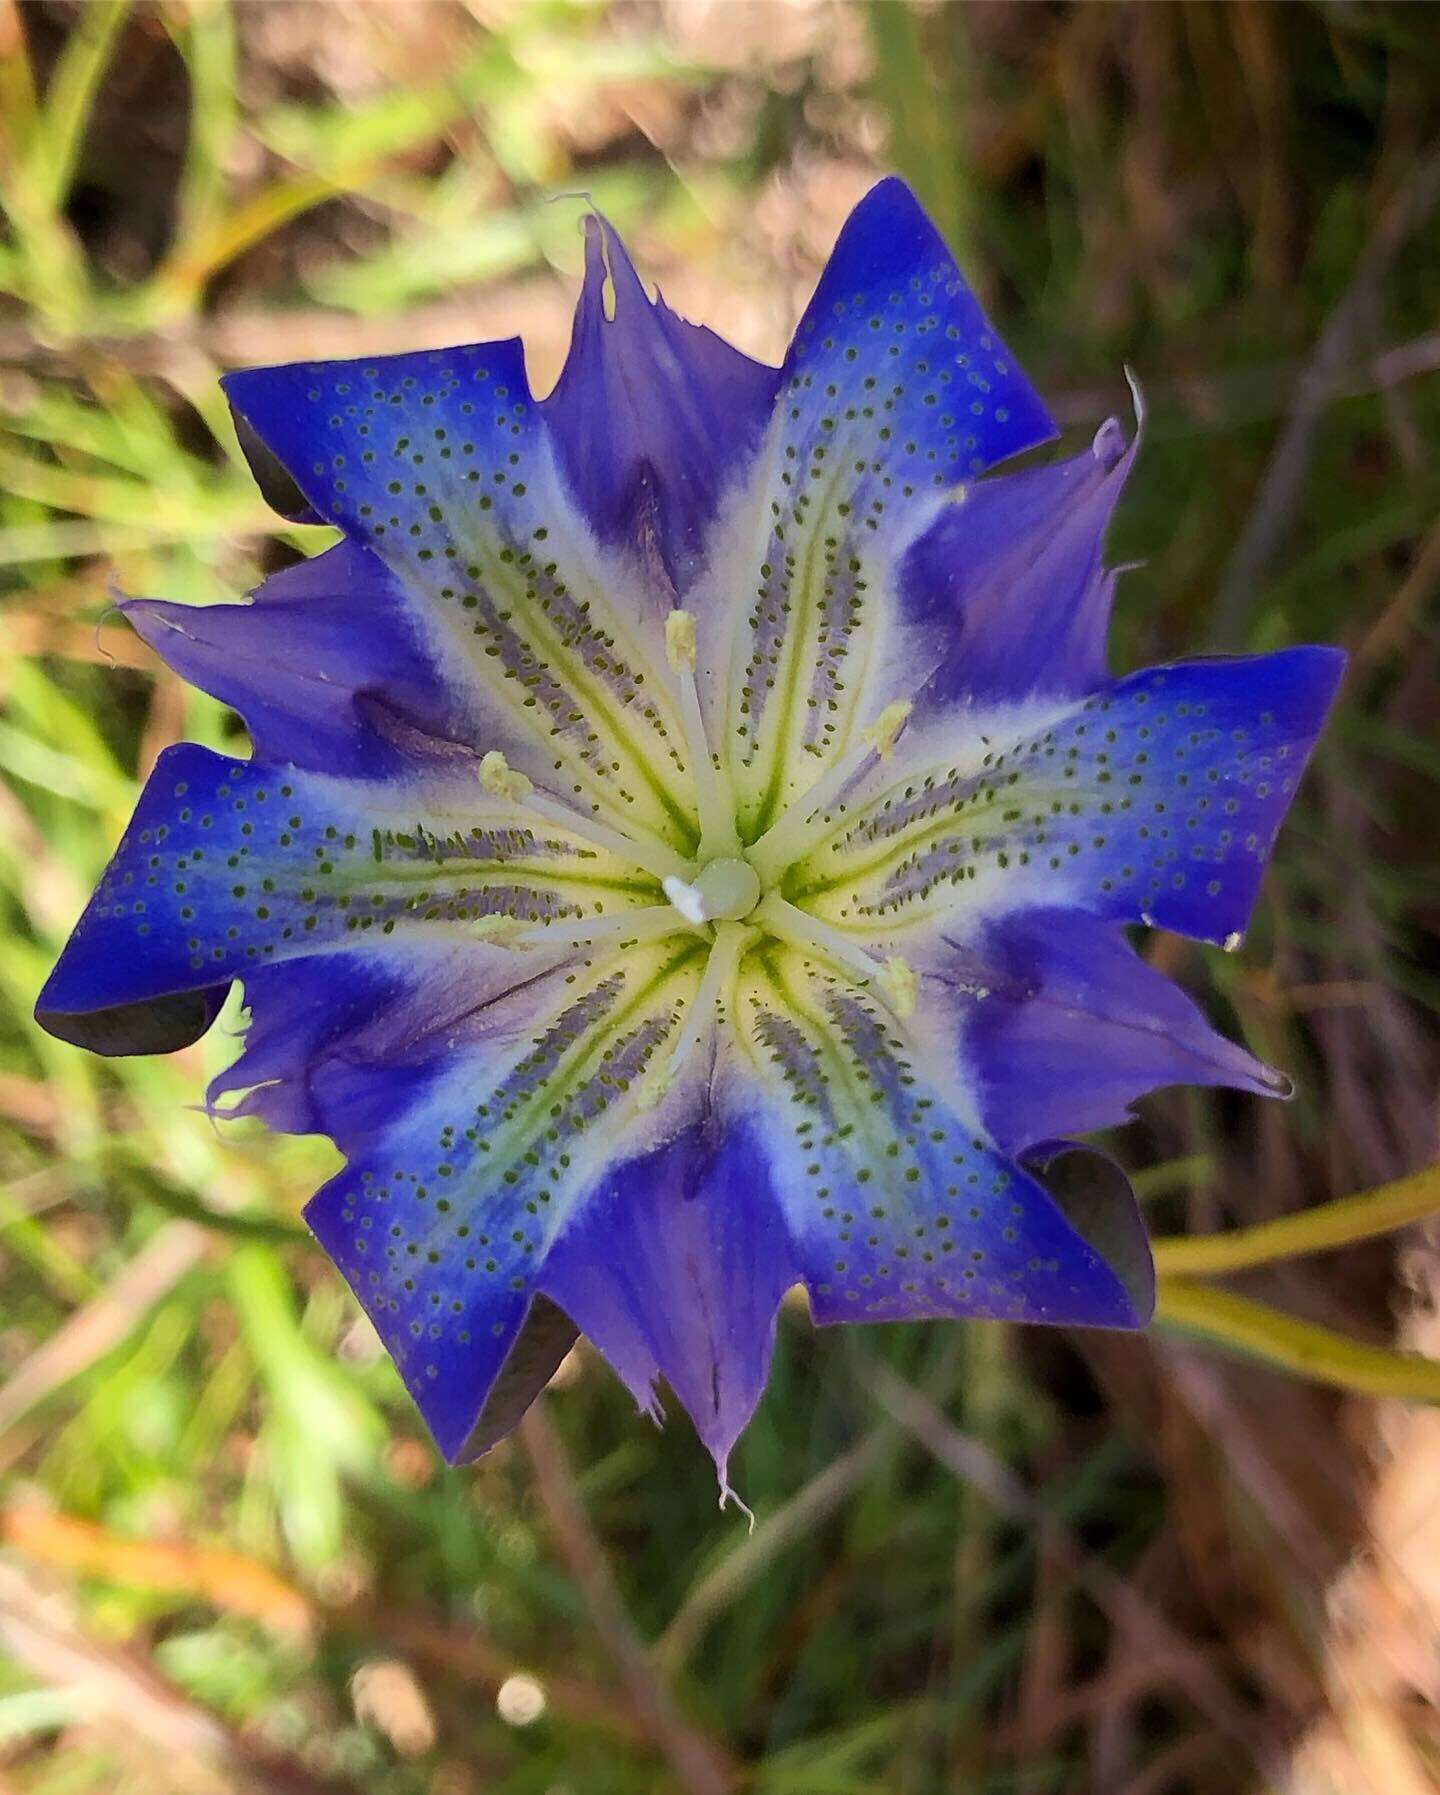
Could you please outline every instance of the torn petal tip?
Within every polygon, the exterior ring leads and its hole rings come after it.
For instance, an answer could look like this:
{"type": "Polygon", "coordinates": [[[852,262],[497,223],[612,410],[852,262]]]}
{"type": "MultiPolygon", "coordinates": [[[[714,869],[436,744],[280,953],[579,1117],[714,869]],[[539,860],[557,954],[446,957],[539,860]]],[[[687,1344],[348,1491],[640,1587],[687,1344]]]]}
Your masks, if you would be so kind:
{"type": "Polygon", "coordinates": [[[746,1517],[749,1533],[753,1535],[756,1525],[756,1517],[753,1510],[738,1495],[728,1481],[728,1460],[722,1460],[717,1463],[717,1470],[720,1486],[719,1490],[718,1507],[722,1514],[732,1503],[746,1517]]]}

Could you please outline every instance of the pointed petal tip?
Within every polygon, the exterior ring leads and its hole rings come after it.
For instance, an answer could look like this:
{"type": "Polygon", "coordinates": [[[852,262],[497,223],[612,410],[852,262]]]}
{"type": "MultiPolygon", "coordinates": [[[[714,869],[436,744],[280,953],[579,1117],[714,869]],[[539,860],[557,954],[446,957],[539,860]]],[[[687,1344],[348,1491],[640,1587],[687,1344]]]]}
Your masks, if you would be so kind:
{"type": "Polygon", "coordinates": [[[1137,440],[1143,433],[1147,416],[1147,408],[1141,382],[1135,370],[1128,363],[1123,366],[1124,375],[1132,396],[1137,440]]]}
{"type": "Polygon", "coordinates": [[[931,221],[914,189],[901,175],[892,173],[879,178],[861,197],[848,215],[852,218],[868,210],[889,207],[899,211],[910,211],[927,224],[931,221]]]}

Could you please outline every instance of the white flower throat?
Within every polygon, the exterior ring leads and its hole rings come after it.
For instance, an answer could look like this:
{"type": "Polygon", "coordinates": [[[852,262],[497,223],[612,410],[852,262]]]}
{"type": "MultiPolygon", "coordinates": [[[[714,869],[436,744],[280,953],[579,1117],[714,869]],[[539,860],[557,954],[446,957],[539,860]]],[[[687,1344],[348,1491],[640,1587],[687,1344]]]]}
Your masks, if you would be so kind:
{"type": "Polygon", "coordinates": [[[912,710],[908,703],[892,703],[862,735],[853,750],[835,762],[752,843],[743,843],[737,826],[735,800],[723,768],[710,747],[696,681],[697,634],[694,614],[676,609],[666,618],[666,656],[678,687],[687,759],[692,772],[699,842],[693,860],[656,834],[630,823],[620,829],[582,815],[536,788],[497,751],[484,755],[479,772],[485,790],[626,860],[658,883],[666,901],[613,915],[493,933],[497,942],[519,948],[612,942],[618,947],[689,931],[710,944],[705,973],[674,1051],[642,1095],[650,1103],[658,1101],[724,1001],[744,954],[768,938],[783,943],[879,992],[897,1017],[913,1010],[918,981],[908,964],[896,958],[879,959],[853,939],[782,896],[783,876],[836,826],[831,813],[845,789],[871,763],[888,758],[912,710]]]}

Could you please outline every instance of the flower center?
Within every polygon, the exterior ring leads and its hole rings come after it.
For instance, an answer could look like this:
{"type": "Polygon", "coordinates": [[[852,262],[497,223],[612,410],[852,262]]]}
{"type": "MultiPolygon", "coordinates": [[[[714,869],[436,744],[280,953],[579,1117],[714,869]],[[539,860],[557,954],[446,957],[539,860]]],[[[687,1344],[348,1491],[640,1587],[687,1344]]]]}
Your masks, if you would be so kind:
{"type": "Polygon", "coordinates": [[[726,856],[713,859],[703,866],[692,883],[675,876],[664,878],[663,888],[672,905],[688,921],[695,924],[714,921],[738,921],[747,917],[760,901],[762,889],[760,879],[754,867],[744,859],[726,856]]]}
{"type": "Polygon", "coordinates": [[[673,1057],[647,1081],[645,1103],[656,1102],[696,1043],[750,948],[768,937],[833,967],[880,994],[899,1018],[911,1014],[919,984],[909,964],[897,957],[881,958],[872,942],[863,942],[781,896],[782,876],[832,827],[828,813],[849,785],[876,761],[888,759],[913,707],[903,700],[889,704],[843,755],[753,843],[742,845],[733,796],[721,759],[712,753],[696,682],[697,632],[693,614],[675,609],[666,620],[666,653],[679,690],[683,734],[695,785],[699,851],[690,861],[673,844],[634,825],[617,827],[578,813],[537,788],[496,750],[482,756],[480,782],[491,795],[527,809],[633,864],[660,883],[666,902],[570,921],[541,923],[509,932],[506,939],[516,947],[662,939],[682,929],[699,933],[709,949],[702,983],[673,1057]]]}

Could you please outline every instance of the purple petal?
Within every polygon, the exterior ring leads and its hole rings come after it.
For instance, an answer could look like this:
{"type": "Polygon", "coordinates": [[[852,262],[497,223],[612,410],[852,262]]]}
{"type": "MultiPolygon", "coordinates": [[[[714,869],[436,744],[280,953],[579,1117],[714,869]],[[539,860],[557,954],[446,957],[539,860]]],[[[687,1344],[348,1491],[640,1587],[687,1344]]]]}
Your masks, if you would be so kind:
{"type": "Polygon", "coordinates": [[[657,1380],[664,1377],[693,1420],[725,1483],[729,1452],[754,1411],[768,1374],[779,1302],[800,1276],[779,1209],[757,1169],[764,1153],[750,1130],[713,1121],[697,1123],[647,1156],[618,1168],[589,1196],[553,1249],[540,1286],[570,1315],[616,1370],[642,1408],[659,1419],[657,1380]]]}
{"type": "Polygon", "coordinates": [[[127,601],[121,608],[142,637],[182,677],[241,713],[259,758],[324,771],[371,776],[395,769],[401,731],[380,727],[381,717],[393,717],[414,734],[446,740],[475,731],[462,691],[457,692],[420,639],[403,592],[379,558],[355,543],[345,543],[269,578],[248,605],[189,606],[153,600],[127,601]]]}
{"type": "Polygon", "coordinates": [[[902,603],[907,620],[947,626],[947,646],[933,674],[917,696],[923,704],[1003,703],[1040,693],[1082,696],[1103,681],[1106,671],[1106,640],[1116,576],[1103,565],[1104,540],[1114,509],[1133,465],[1139,437],[1126,446],[1119,424],[1111,419],[1083,454],[1045,467],[995,475],[968,488],[917,543],[902,569],[902,603]]]}
{"type": "Polygon", "coordinates": [[[1269,1096],[1288,1095],[1289,1081],[1213,1030],[1190,998],[1130,949],[1119,926],[1072,911],[1041,909],[1008,916],[984,930],[975,948],[943,947],[929,967],[960,1024],[962,1062],[976,1081],[986,1125],[1004,1150],[1015,1154],[1049,1139],[1079,1134],[1131,1120],[1134,1099],[1169,1084],[1221,1085],[1269,1096]]]}
{"type": "Polygon", "coordinates": [[[655,590],[674,599],[686,593],[701,563],[705,538],[725,492],[743,479],[764,435],[779,379],[779,371],[754,362],[708,329],[682,320],[659,298],[649,299],[619,237],[603,217],[586,220],[586,272],[567,363],[543,411],[569,485],[601,541],[632,552],[652,577],[655,590]]]}
{"type": "MultiPolygon", "coordinates": [[[[534,972],[532,965],[518,966],[512,955],[470,945],[419,944],[403,947],[389,941],[346,952],[319,952],[312,957],[253,969],[244,974],[245,1005],[250,1014],[242,1055],[210,1083],[206,1102],[218,1116],[257,1116],[273,1129],[294,1133],[326,1133],[341,1144],[355,1136],[357,1120],[347,1104],[332,1101],[343,1067],[413,1061],[420,1043],[456,1020],[495,1005],[534,972]]],[[[337,1089],[347,1092],[343,1075],[337,1089]]]]}

